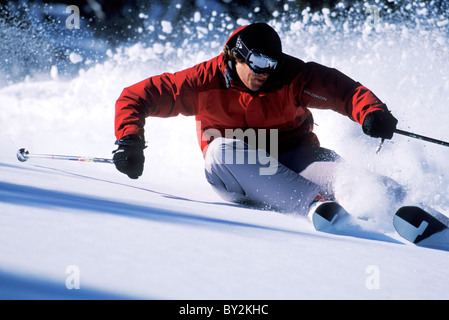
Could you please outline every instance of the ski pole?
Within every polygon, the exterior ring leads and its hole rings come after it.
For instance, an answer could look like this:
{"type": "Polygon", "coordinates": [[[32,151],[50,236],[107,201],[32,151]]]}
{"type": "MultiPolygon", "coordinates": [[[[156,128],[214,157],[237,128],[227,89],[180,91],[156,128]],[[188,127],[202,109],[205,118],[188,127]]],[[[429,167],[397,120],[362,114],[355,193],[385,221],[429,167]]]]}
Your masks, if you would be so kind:
{"type": "Polygon", "coordinates": [[[31,154],[24,148],[20,148],[17,153],[17,157],[19,161],[24,162],[28,160],[30,158],[41,158],[50,159],[65,160],[85,162],[108,163],[113,163],[112,159],[101,158],[91,157],[71,156],[65,155],[40,154],[31,154]]]}
{"type": "Polygon", "coordinates": [[[449,147],[449,142],[447,142],[431,138],[413,133],[397,129],[396,128],[395,133],[396,133],[410,137],[421,140],[437,144],[449,147]]]}
{"type": "MultiPolygon", "coordinates": [[[[399,134],[413,138],[425,141],[430,142],[441,145],[449,147],[449,142],[447,142],[428,137],[413,133],[398,129],[395,129],[395,133],[399,134]]],[[[383,145],[384,141],[384,139],[381,139],[380,143],[376,151],[376,155],[380,151],[383,145]]]]}

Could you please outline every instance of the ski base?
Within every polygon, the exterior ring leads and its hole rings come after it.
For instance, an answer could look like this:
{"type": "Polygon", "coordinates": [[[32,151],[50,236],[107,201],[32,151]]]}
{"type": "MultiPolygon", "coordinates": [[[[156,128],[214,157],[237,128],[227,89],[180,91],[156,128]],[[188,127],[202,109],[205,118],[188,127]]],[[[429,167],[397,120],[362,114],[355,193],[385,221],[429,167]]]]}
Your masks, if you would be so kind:
{"type": "MultiPolygon", "coordinates": [[[[442,214],[434,210],[430,209],[427,211],[422,208],[415,206],[404,206],[397,210],[393,218],[393,224],[395,229],[401,238],[420,246],[449,250],[449,218],[442,214]]],[[[308,214],[314,227],[318,231],[333,234],[396,243],[404,243],[397,239],[378,231],[375,224],[373,225],[368,221],[361,220],[353,217],[341,206],[335,202],[326,202],[320,204],[308,214]]]]}
{"type": "Polygon", "coordinates": [[[311,214],[311,219],[314,226],[317,231],[322,231],[327,232],[331,230],[337,222],[345,217],[349,216],[348,212],[341,206],[338,203],[331,201],[325,202],[320,204],[311,214]]]}
{"type": "MultiPolygon", "coordinates": [[[[393,218],[393,225],[399,235],[408,241],[415,244],[419,244],[426,239],[445,230],[449,229],[447,224],[428,212],[420,207],[414,206],[405,206],[398,209],[393,218]]],[[[440,216],[445,217],[444,216],[438,213],[440,216]]]]}

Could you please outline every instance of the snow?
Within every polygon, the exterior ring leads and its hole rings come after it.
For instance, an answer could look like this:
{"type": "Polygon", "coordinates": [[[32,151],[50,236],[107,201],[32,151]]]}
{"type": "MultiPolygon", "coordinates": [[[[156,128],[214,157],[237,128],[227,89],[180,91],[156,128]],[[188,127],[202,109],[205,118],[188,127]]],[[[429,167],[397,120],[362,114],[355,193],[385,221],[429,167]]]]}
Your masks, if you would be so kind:
{"type": "MultiPolygon", "coordinates": [[[[80,269],[80,292],[94,290],[123,297],[161,299],[326,299],[447,298],[447,284],[446,270],[448,255],[446,251],[425,249],[403,244],[316,233],[305,219],[273,213],[239,208],[207,196],[195,198],[183,189],[173,188],[162,192],[148,181],[131,182],[116,175],[112,166],[83,163],[71,164],[48,164],[43,160],[21,164],[3,160],[1,165],[2,231],[0,236],[3,277],[19,276],[28,280],[40,279],[43,291],[54,284],[65,285],[67,266],[74,265],[80,269]],[[379,287],[371,290],[366,284],[371,275],[370,268],[379,268],[379,287]]],[[[29,292],[18,292],[20,298],[29,292]]]]}
{"type": "MultiPolygon", "coordinates": [[[[375,153],[379,141],[365,136],[358,125],[331,111],[314,111],[317,132],[323,146],[333,149],[345,158],[350,166],[340,177],[339,201],[354,215],[369,218],[369,228],[380,232],[365,237],[335,235],[317,232],[306,218],[269,211],[244,208],[222,201],[205,181],[202,155],[197,143],[194,118],[147,119],[146,134],[148,141],[144,176],[133,181],[116,171],[113,165],[40,159],[31,159],[23,163],[17,161],[16,151],[23,147],[34,153],[111,157],[115,139],[113,133],[114,104],[122,89],[151,75],[182,69],[219,53],[221,48],[193,47],[201,52],[170,61],[170,53],[160,49],[162,44],[147,45],[140,43],[108,52],[107,59],[82,68],[69,79],[49,75],[27,78],[0,88],[2,138],[0,144],[0,298],[44,298],[229,299],[449,299],[448,251],[418,247],[401,240],[391,225],[392,206],[376,180],[363,173],[365,169],[393,178],[408,189],[407,203],[415,204],[421,201],[448,215],[448,148],[396,135],[385,143],[379,154],[375,153]],[[73,270],[78,271],[80,289],[67,289],[73,270]]],[[[286,27],[280,31],[286,52],[308,61],[312,60],[337,68],[370,88],[387,104],[399,121],[399,128],[440,139],[448,139],[449,123],[446,107],[449,85],[447,24],[438,23],[439,28],[415,30],[406,25],[383,22],[371,30],[361,23],[357,28],[341,27],[334,21],[331,27],[342,31],[329,33],[328,18],[304,10],[290,31],[286,19],[279,16],[273,24],[286,27]]],[[[199,25],[204,18],[197,12],[192,20],[199,25]]],[[[175,49],[190,53],[191,45],[175,49]]],[[[164,48],[174,50],[168,43],[164,48]]]]}

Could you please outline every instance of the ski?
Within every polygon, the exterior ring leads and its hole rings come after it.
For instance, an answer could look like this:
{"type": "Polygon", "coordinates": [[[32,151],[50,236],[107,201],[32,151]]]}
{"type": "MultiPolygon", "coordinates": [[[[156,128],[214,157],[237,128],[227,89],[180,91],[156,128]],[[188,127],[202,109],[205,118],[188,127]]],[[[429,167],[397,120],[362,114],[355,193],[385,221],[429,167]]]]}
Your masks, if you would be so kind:
{"type": "MultiPolygon", "coordinates": [[[[419,246],[449,249],[449,218],[439,212],[432,209],[426,209],[416,206],[403,206],[397,210],[393,217],[393,225],[397,233],[404,239],[419,246]]],[[[396,240],[389,236],[375,230],[375,226],[370,226],[369,222],[352,217],[344,208],[337,203],[331,201],[320,204],[309,213],[309,217],[314,227],[317,231],[339,235],[343,235],[374,240],[379,240],[400,243],[400,241],[396,240]]]]}
{"type": "Polygon", "coordinates": [[[393,218],[393,225],[399,235],[410,242],[416,244],[420,244],[424,240],[429,238],[445,230],[449,229],[447,220],[449,219],[437,211],[431,210],[427,211],[420,207],[414,206],[405,206],[398,209],[393,218]]]}
{"type": "Polygon", "coordinates": [[[379,231],[367,221],[356,218],[352,216],[340,205],[336,202],[330,201],[329,202],[325,202],[312,209],[309,214],[309,217],[315,229],[321,232],[343,236],[355,237],[356,238],[396,243],[400,243],[397,240],[379,231]]]}
{"type": "Polygon", "coordinates": [[[336,202],[331,201],[327,202],[321,203],[310,213],[310,218],[313,224],[314,228],[318,231],[328,232],[333,230],[335,228],[337,221],[340,221],[346,217],[350,217],[349,216],[348,212],[341,206],[336,202]]]}

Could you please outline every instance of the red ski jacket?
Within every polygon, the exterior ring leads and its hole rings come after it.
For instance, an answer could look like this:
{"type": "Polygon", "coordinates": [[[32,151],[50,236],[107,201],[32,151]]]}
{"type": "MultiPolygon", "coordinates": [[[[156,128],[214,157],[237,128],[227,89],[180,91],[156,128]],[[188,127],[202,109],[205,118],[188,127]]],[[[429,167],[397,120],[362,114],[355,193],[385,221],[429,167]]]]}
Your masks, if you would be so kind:
{"type": "MultiPolygon", "coordinates": [[[[202,135],[209,129],[218,130],[224,136],[225,129],[278,129],[278,144],[280,152],[304,144],[320,144],[313,131],[313,118],[309,108],[332,109],[362,124],[366,115],[375,110],[387,110],[385,105],[367,88],[337,70],[312,62],[306,63],[299,59],[284,54],[284,61],[280,69],[271,75],[260,91],[254,93],[244,86],[228,61],[221,55],[182,71],[154,76],[124,89],[116,103],[115,130],[117,140],[129,134],[144,135],[145,118],[150,116],[159,117],[170,117],[179,115],[196,116],[199,142],[204,154],[211,139],[202,135]]],[[[243,26],[232,34],[226,43],[232,45],[243,26]]]]}

